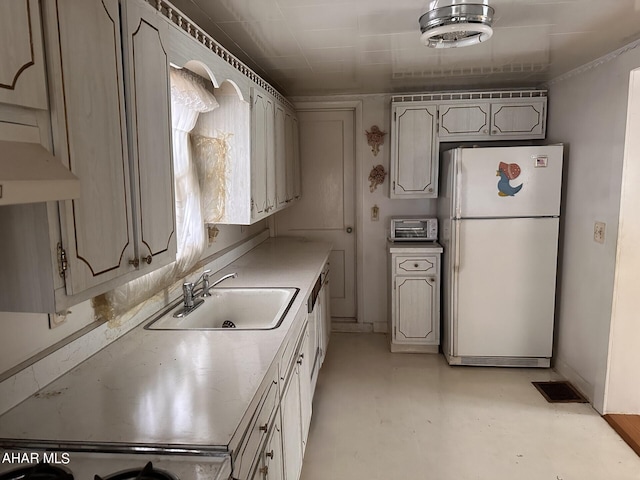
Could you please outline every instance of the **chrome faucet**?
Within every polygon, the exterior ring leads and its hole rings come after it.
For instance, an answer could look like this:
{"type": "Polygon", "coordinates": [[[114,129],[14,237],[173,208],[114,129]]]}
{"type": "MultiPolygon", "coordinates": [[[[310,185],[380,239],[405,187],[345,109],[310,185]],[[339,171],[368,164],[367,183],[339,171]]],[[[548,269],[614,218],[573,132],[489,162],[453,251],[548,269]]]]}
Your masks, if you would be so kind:
{"type": "Polygon", "coordinates": [[[237,273],[233,273],[227,274],[222,277],[213,283],[214,284],[209,285],[209,276],[207,275],[203,278],[202,297],[210,297],[211,295],[210,290],[222,282],[230,278],[237,278],[237,273]]]}
{"type": "Polygon", "coordinates": [[[204,298],[197,298],[196,291],[197,286],[202,282],[202,287],[200,295],[202,297],[210,297],[211,295],[210,290],[228,278],[236,278],[238,273],[227,274],[212,284],[211,285],[209,275],[212,271],[207,268],[195,282],[187,282],[183,283],[183,307],[172,315],[176,318],[181,318],[187,316],[197,308],[204,302],[204,298]]]}
{"type": "Polygon", "coordinates": [[[195,290],[197,286],[201,283],[208,286],[208,276],[211,270],[207,268],[195,282],[186,282],[182,284],[183,296],[183,307],[172,315],[176,318],[181,318],[186,316],[200,306],[205,301],[202,299],[196,299],[195,290]]]}

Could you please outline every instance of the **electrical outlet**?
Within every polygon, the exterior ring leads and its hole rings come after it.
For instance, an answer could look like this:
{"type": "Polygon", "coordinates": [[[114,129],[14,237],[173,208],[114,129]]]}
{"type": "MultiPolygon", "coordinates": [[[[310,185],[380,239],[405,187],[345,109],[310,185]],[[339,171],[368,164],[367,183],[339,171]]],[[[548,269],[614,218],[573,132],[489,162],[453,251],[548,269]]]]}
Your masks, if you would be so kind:
{"type": "Polygon", "coordinates": [[[71,313],[71,311],[66,311],[62,312],[58,312],[53,314],[48,314],[49,325],[49,329],[53,329],[65,323],[67,319],[67,315],[71,313]]]}
{"type": "Polygon", "coordinates": [[[605,240],[605,232],[606,224],[603,222],[595,222],[594,229],[594,241],[601,244],[604,244],[605,240]]]}

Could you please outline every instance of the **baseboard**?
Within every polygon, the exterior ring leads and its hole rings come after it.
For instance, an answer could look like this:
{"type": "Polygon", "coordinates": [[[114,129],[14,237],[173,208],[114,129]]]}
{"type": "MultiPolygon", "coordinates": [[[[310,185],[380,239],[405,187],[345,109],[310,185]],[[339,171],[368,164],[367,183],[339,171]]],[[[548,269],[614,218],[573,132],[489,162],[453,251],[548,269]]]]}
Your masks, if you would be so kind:
{"type": "Polygon", "coordinates": [[[373,332],[376,333],[387,333],[388,331],[388,322],[384,321],[385,322],[374,322],[373,325],[373,332]]]}
{"type": "Polygon", "coordinates": [[[410,345],[391,343],[390,346],[390,351],[393,353],[415,353],[438,354],[439,352],[439,345],[410,345]]]}
{"type": "Polygon", "coordinates": [[[331,332],[356,333],[373,333],[373,324],[368,324],[345,322],[338,322],[332,321],[331,328],[331,332]]]}

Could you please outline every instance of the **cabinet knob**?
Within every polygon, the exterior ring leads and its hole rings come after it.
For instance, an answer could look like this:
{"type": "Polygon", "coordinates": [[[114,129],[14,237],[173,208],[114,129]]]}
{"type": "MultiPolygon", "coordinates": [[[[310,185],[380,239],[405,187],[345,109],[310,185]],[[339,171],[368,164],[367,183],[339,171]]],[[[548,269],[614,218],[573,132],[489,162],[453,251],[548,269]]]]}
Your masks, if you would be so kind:
{"type": "Polygon", "coordinates": [[[486,130],[485,128],[483,131],[484,134],[487,134],[488,132],[487,128],[486,130]]]}
{"type": "Polygon", "coordinates": [[[259,428],[260,431],[266,432],[268,429],[268,423],[263,424],[265,425],[260,425],[259,428]]]}
{"type": "Polygon", "coordinates": [[[129,262],[128,263],[136,268],[138,268],[140,263],[139,259],[137,258],[136,258],[129,260],[129,262]]]}
{"type": "Polygon", "coordinates": [[[428,191],[429,192],[433,192],[433,188],[429,188],[428,191]]]}
{"type": "Polygon", "coordinates": [[[274,457],[274,452],[272,449],[270,452],[266,452],[266,454],[265,454],[267,458],[269,458],[273,459],[274,457]]]}
{"type": "Polygon", "coordinates": [[[349,235],[350,234],[353,232],[353,228],[350,226],[349,225],[346,229],[346,231],[349,235]]]}
{"type": "Polygon", "coordinates": [[[417,264],[416,262],[414,265],[414,268],[418,268],[419,266],[418,262],[417,264]]]}
{"type": "Polygon", "coordinates": [[[298,357],[297,363],[300,365],[302,365],[304,357],[304,353],[300,354],[299,359],[298,357]]]}
{"type": "Polygon", "coordinates": [[[494,133],[494,135],[498,133],[497,130],[493,130],[492,133],[493,135],[494,133]]]}
{"type": "Polygon", "coordinates": [[[151,264],[153,260],[153,256],[150,254],[147,256],[141,259],[149,265],[151,264]]]}
{"type": "Polygon", "coordinates": [[[268,473],[268,466],[264,466],[259,469],[259,472],[265,475],[268,473]]]}

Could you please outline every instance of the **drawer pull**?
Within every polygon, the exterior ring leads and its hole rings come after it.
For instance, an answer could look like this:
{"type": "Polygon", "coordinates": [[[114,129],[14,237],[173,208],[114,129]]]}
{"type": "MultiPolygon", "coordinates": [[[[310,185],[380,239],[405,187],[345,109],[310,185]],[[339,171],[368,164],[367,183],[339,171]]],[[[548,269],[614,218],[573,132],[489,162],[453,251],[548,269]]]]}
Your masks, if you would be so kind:
{"type": "Polygon", "coordinates": [[[270,452],[266,452],[266,454],[265,454],[267,458],[269,458],[273,459],[274,457],[274,452],[272,449],[270,452]]]}
{"type": "Polygon", "coordinates": [[[263,424],[265,425],[260,425],[259,428],[259,430],[263,432],[267,432],[268,428],[268,423],[263,424]]]}

